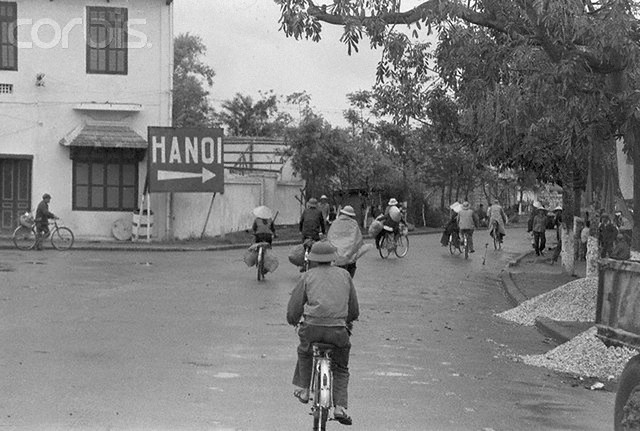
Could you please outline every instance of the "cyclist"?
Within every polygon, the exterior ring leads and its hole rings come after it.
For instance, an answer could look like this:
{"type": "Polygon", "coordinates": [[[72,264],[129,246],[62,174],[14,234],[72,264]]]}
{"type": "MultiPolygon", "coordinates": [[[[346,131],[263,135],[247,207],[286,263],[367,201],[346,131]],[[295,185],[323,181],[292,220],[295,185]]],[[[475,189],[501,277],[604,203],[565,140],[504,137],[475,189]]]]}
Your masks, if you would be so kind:
{"type": "Polygon", "coordinates": [[[303,403],[308,403],[313,358],[311,344],[316,341],[334,345],[332,356],[334,415],[335,420],[345,425],[352,425],[352,419],[347,413],[349,371],[348,367],[350,350],[350,330],[353,321],[359,318],[359,306],[355,288],[348,272],[331,264],[336,258],[335,248],[328,241],[314,242],[308,258],[318,264],[301,276],[290,297],[287,308],[287,322],[294,326],[299,324],[298,333],[300,343],[297,349],[298,359],[292,381],[295,387],[294,396],[303,403]]]}
{"type": "Polygon", "coordinates": [[[49,235],[49,219],[57,219],[59,218],[49,211],[49,204],[51,200],[51,196],[47,192],[42,196],[42,200],[37,206],[35,219],[36,227],[36,241],[35,250],[42,250],[42,243],[44,238],[49,235]]]}
{"type": "MultiPolygon", "coordinates": [[[[400,223],[402,219],[402,214],[400,210],[397,206],[390,206],[387,213],[379,216],[375,219],[383,223],[383,226],[391,227],[396,238],[400,233],[400,223]]],[[[378,234],[375,239],[376,248],[380,249],[380,242],[383,237],[387,231],[383,228],[378,234]]]]}
{"type": "Polygon", "coordinates": [[[252,227],[252,231],[254,235],[256,243],[262,242],[266,242],[271,246],[273,237],[275,234],[275,227],[271,211],[267,206],[261,206],[254,209],[253,213],[256,217],[254,220],[252,227]]]}
{"type": "Polygon", "coordinates": [[[326,226],[329,226],[331,223],[330,218],[331,206],[329,203],[328,197],[324,194],[320,197],[320,201],[318,205],[318,208],[321,212],[326,226]]]}
{"type": "Polygon", "coordinates": [[[505,226],[507,222],[507,217],[503,209],[499,203],[499,200],[495,199],[490,207],[489,206],[488,213],[489,225],[490,229],[493,225],[494,220],[498,223],[498,230],[497,234],[499,235],[498,240],[502,243],[503,238],[506,234],[505,226]]]}
{"type": "Polygon", "coordinates": [[[314,198],[310,198],[307,204],[307,207],[302,214],[299,224],[299,229],[302,235],[302,241],[304,242],[308,239],[315,241],[320,241],[320,234],[325,234],[325,223],[322,212],[318,208],[318,201],[314,198]]]}
{"type": "Polygon", "coordinates": [[[478,227],[479,223],[477,214],[472,210],[468,201],[463,202],[462,210],[458,214],[458,223],[461,239],[467,234],[468,242],[469,252],[473,253],[475,252],[473,244],[473,235],[474,229],[478,227]]]}
{"type": "Polygon", "coordinates": [[[357,255],[364,243],[362,234],[359,226],[356,220],[356,215],[352,206],[348,205],[339,210],[339,215],[331,225],[328,231],[327,238],[336,249],[337,254],[336,265],[347,270],[353,279],[356,271],[356,263],[357,255]]]}

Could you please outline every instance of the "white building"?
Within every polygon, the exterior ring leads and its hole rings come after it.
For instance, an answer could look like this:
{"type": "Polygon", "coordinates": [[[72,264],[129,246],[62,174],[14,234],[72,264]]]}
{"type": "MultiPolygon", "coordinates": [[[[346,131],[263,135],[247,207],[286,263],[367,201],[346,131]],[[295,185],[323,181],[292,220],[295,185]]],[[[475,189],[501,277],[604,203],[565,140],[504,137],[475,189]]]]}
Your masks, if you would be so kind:
{"type": "Polygon", "coordinates": [[[171,88],[173,49],[172,0],[60,0],[52,1],[30,0],[2,1],[0,5],[0,191],[0,227],[5,231],[16,226],[18,214],[36,207],[44,192],[53,196],[50,209],[81,237],[111,237],[112,222],[124,216],[130,217],[136,207],[146,173],[145,164],[147,126],[168,126],[171,122],[171,88]]]}

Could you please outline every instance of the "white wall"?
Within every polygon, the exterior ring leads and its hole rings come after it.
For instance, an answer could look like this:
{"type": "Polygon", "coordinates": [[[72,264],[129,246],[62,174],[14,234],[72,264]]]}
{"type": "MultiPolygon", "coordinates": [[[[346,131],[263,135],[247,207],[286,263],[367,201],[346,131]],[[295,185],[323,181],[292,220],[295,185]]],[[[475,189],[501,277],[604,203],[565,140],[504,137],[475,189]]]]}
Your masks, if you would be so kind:
{"type": "MultiPolygon", "coordinates": [[[[31,20],[31,24],[18,25],[18,39],[22,45],[32,43],[31,47],[20,47],[18,54],[18,71],[0,71],[0,83],[14,84],[13,94],[0,94],[0,154],[33,155],[32,194],[32,207],[36,206],[45,191],[53,196],[51,210],[63,218],[79,237],[111,237],[111,224],[126,213],[119,212],[72,211],[72,163],[69,157],[69,148],[59,144],[60,139],[86,120],[119,117],[145,139],[147,126],[165,126],[171,123],[171,79],[173,48],[172,9],[162,0],[126,0],[94,1],[62,0],[51,1],[33,0],[18,0],[18,20],[31,20]],[[147,43],[143,48],[129,48],[127,75],[99,75],[86,73],[85,33],[84,26],[87,5],[127,8],[131,28],[146,35],[147,43]],[[142,104],[142,111],[133,113],[110,113],[81,111],[74,109],[79,103],[142,104]],[[45,73],[45,86],[37,87],[34,81],[38,73],[45,73]],[[56,44],[56,28],[67,29],[68,38],[63,37],[56,44]],[[36,38],[31,37],[34,29],[38,29],[36,38]]],[[[141,162],[140,189],[144,183],[146,162],[141,162]]]]}
{"type": "MultiPolygon", "coordinates": [[[[173,193],[172,198],[172,238],[177,239],[187,239],[200,238],[203,234],[207,237],[250,229],[254,219],[252,211],[257,206],[266,205],[275,211],[280,211],[275,224],[296,224],[299,220],[299,213],[295,204],[295,195],[303,185],[302,183],[291,183],[285,184],[278,182],[276,176],[259,177],[237,176],[226,175],[225,180],[225,189],[224,194],[216,194],[211,207],[212,194],[204,193],[173,193]],[[207,222],[210,206],[211,211],[207,222]]],[[[152,195],[153,200],[164,200],[164,194],[152,195]]],[[[155,233],[159,232],[156,228],[155,233]]]]}

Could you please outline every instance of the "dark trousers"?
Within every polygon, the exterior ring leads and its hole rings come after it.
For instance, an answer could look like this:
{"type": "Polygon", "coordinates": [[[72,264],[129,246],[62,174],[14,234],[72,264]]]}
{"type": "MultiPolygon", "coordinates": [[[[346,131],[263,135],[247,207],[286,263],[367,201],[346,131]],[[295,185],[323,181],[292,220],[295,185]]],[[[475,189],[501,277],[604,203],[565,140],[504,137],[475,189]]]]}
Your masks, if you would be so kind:
{"type": "Polygon", "coordinates": [[[545,232],[537,232],[533,231],[534,239],[534,248],[536,252],[536,255],[540,255],[545,249],[546,245],[546,237],[545,232]]]}
{"type": "Polygon", "coordinates": [[[344,269],[348,271],[352,279],[353,278],[354,278],[356,270],[356,262],[354,262],[344,265],[338,265],[339,267],[344,269]]]}
{"type": "Polygon", "coordinates": [[[257,243],[262,242],[267,242],[270,246],[272,243],[272,238],[273,238],[272,234],[268,233],[255,233],[254,235],[256,244],[257,243]]]}
{"type": "Polygon", "coordinates": [[[465,235],[467,236],[468,242],[469,251],[474,251],[473,238],[474,229],[460,229],[460,234],[461,238],[465,235]]]}
{"type": "Polygon", "coordinates": [[[296,386],[307,389],[310,385],[313,361],[313,357],[311,345],[314,342],[321,342],[335,345],[331,355],[333,378],[333,398],[335,406],[341,406],[348,409],[348,390],[349,372],[348,368],[349,356],[351,345],[349,335],[346,327],[336,327],[309,325],[304,323],[299,327],[298,334],[300,343],[297,349],[298,358],[292,382],[296,386]]]}
{"type": "Polygon", "coordinates": [[[49,229],[48,221],[46,222],[37,222],[36,225],[36,241],[35,248],[39,250],[42,249],[42,244],[44,240],[49,234],[50,230],[49,229]]]}

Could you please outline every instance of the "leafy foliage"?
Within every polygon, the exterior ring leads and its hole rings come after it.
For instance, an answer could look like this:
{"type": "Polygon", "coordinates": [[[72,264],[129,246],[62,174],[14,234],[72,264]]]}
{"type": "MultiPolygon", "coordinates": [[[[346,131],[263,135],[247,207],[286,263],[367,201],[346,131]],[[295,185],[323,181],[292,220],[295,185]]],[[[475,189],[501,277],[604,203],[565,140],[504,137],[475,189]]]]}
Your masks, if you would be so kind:
{"type": "Polygon", "coordinates": [[[272,92],[265,93],[261,93],[261,99],[254,102],[253,98],[247,95],[237,94],[232,100],[228,100],[222,103],[222,110],[213,117],[218,121],[227,126],[227,132],[232,135],[239,136],[282,136],[287,125],[291,122],[291,118],[288,114],[280,112],[278,108],[278,97],[272,92]]]}
{"type": "Polygon", "coordinates": [[[209,93],[206,88],[212,86],[215,73],[213,69],[202,61],[202,57],[206,54],[206,47],[200,37],[187,33],[176,36],[174,40],[173,104],[173,127],[199,127],[211,125],[210,115],[213,111],[208,98],[209,93]]]}

